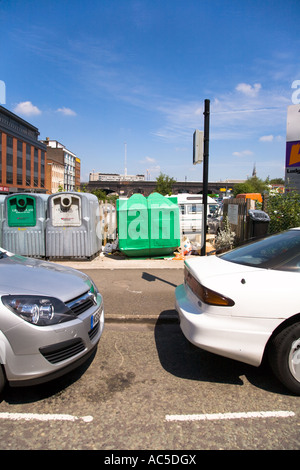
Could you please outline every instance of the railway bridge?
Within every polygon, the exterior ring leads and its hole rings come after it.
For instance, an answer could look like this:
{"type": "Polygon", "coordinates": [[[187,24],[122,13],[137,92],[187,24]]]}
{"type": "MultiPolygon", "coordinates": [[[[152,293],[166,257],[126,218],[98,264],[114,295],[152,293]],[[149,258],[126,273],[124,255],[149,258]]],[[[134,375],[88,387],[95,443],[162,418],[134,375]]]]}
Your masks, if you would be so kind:
{"type": "MultiPolygon", "coordinates": [[[[100,189],[104,191],[108,194],[116,193],[120,196],[129,197],[135,193],[139,193],[148,196],[155,191],[157,181],[125,181],[117,180],[115,181],[90,181],[86,183],[81,183],[81,188],[86,191],[91,192],[100,189]]],[[[203,182],[188,181],[184,182],[174,182],[172,193],[175,194],[182,193],[201,194],[203,190],[203,182]]],[[[234,185],[241,182],[236,180],[226,180],[228,181],[216,182],[208,182],[208,194],[225,194],[229,191],[232,192],[234,185]]]]}

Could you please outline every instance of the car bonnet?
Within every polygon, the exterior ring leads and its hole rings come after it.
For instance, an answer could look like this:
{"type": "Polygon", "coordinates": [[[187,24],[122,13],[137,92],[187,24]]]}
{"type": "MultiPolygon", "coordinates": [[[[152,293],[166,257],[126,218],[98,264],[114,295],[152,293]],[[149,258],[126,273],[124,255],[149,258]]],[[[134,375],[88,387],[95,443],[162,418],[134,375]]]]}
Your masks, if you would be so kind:
{"type": "Polygon", "coordinates": [[[0,259],[0,295],[9,294],[16,294],[23,295],[23,294],[52,296],[60,299],[66,301],[81,295],[89,289],[91,285],[91,281],[89,277],[81,272],[71,268],[48,262],[24,257],[16,255],[9,255],[0,259]]]}

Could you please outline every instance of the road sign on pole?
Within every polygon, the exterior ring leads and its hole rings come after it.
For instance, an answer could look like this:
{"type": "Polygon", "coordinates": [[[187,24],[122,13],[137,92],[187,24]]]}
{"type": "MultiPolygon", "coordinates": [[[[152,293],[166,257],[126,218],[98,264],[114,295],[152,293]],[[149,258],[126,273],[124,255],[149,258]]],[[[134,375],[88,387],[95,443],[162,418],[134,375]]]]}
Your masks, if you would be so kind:
{"type": "Polygon", "coordinates": [[[288,107],[287,120],[286,148],[285,182],[287,190],[295,190],[300,193],[300,104],[296,104],[288,107]]]}
{"type": "Polygon", "coordinates": [[[193,165],[197,164],[202,163],[203,159],[203,143],[204,135],[203,131],[195,130],[194,134],[193,135],[193,165]]]}
{"type": "Polygon", "coordinates": [[[209,151],[209,134],[210,112],[210,100],[206,99],[204,109],[204,137],[203,160],[203,213],[204,223],[203,225],[204,229],[203,238],[203,242],[201,250],[201,254],[202,256],[206,254],[206,243],[207,221],[207,204],[208,182],[208,173],[209,151]]]}

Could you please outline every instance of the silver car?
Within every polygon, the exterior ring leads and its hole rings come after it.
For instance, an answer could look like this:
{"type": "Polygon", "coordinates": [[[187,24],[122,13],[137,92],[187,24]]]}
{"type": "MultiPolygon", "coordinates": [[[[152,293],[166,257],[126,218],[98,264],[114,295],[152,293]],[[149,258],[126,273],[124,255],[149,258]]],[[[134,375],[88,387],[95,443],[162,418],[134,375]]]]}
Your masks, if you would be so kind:
{"type": "Polygon", "coordinates": [[[44,261],[28,258],[10,253],[0,247],[0,393],[7,382],[12,386],[21,386],[42,383],[62,375],[84,362],[96,348],[104,327],[104,316],[103,299],[90,277],[79,271],[44,261]]]}

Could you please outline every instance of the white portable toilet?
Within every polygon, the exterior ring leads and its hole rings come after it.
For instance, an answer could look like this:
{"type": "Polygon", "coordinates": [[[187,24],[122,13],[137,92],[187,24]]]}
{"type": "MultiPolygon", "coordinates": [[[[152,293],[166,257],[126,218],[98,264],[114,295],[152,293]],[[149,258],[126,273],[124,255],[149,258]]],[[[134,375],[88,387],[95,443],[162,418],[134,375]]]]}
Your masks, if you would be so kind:
{"type": "Polygon", "coordinates": [[[46,258],[57,259],[68,259],[72,258],[81,259],[90,259],[99,253],[102,247],[102,240],[99,236],[100,219],[98,198],[94,195],[89,193],[61,192],[49,196],[48,201],[48,217],[46,223],[46,258]]]}

